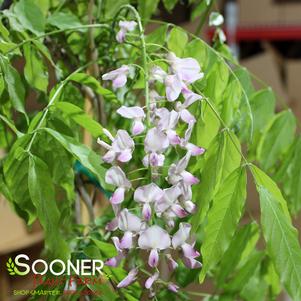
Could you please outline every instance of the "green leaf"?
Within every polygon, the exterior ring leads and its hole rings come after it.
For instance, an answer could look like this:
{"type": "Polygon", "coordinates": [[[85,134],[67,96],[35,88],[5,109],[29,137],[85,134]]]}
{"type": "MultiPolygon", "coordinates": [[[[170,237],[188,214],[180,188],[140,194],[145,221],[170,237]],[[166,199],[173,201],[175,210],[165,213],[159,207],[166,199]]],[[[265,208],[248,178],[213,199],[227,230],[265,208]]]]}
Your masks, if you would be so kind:
{"type": "Polygon", "coordinates": [[[252,223],[245,225],[238,230],[231,242],[223,257],[219,266],[219,272],[216,277],[218,286],[222,286],[225,282],[226,278],[234,271],[239,262],[249,255],[248,249],[253,251],[259,238],[259,228],[257,222],[252,222],[252,223]],[[232,255],[235,254],[235,256],[232,255]]]}
{"type": "Polygon", "coordinates": [[[175,6],[177,4],[178,0],[163,0],[164,7],[170,12],[171,12],[171,11],[175,6]]]}
{"type": "Polygon", "coordinates": [[[60,142],[62,146],[76,158],[92,173],[96,176],[102,187],[108,187],[104,180],[106,169],[100,165],[102,162],[99,155],[96,154],[93,150],[89,148],[85,145],[80,143],[71,137],[60,134],[60,133],[49,128],[45,128],[44,130],[51,135],[58,141],[60,142]]]}
{"type": "Polygon", "coordinates": [[[36,218],[36,209],[32,202],[29,194],[28,185],[28,181],[29,159],[28,153],[24,151],[23,147],[27,142],[30,136],[26,135],[17,140],[13,146],[8,156],[6,157],[3,168],[4,179],[8,189],[11,196],[10,200],[14,208],[18,215],[22,217],[28,224],[32,224],[36,218]]]}
{"type": "Polygon", "coordinates": [[[256,131],[262,133],[264,130],[269,121],[271,120],[274,115],[275,107],[275,96],[273,92],[270,88],[266,88],[258,91],[254,93],[250,99],[250,103],[252,110],[254,118],[254,129],[255,133],[256,131]]]}
{"type": "Polygon", "coordinates": [[[24,50],[24,55],[26,62],[24,69],[24,75],[28,83],[35,88],[40,91],[45,92],[47,91],[48,83],[48,73],[46,68],[43,63],[42,59],[31,45],[32,44],[28,43],[23,46],[24,50]]]}
{"type": "Polygon", "coordinates": [[[106,1],[104,2],[104,6],[103,11],[104,9],[106,19],[114,18],[116,14],[119,10],[122,5],[129,4],[130,2],[130,0],[117,0],[113,1],[106,1]]]}
{"type": "Polygon", "coordinates": [[[101,125],[97,122],[94,120],[80,108],[72,103],[59,101],[55,105],[55,107],[59,109],[66,114],[69,118],[73,119],[76,123],[80,125],[89,131],[93,136],[94,137],[98,137],[103,133],[103,129],[101,125]]]}
{"type": "Polygon", "coordinates": [[[294,115],[289,109],[288,111],[284,111],[276,115],[272,120],[267,128],[260,141],[257,151],[257,157],[263,168],[263,169],[267,170],[274,166],[274,165],[285,152],[293,141],[296,128],[296,121],[294,115]]]}
{"type": "Polygon", "coordinates": [[[173,27],[169,34],[167,44],[169,49],[177,55],[175,56],[182,57],[184,50],[186,45],[188,41],[188,36],[187,34],[182,28],[178,27],[173,27]]]}
{"type": "Polygon", "coordinates": [[[293,154],[289,158],[290,162],[287,168],[288,177],[283,182],[284,188],[289,199],[289,206],[293,214],[297,214],[301,208],[301,165],[300,167],[301,161],[301,136],[296,141],[293,147],[293,154]]]}
{"type": "Polygon", "coordinates": [[[261,262],[264,256],[264,252],[262,252],[254,251],[253,253],[243,266],[239,269],[234,278],[230,283],[225,285],[225,287],[227,291],[231,291],[240,292],[245,285],[255,272],[260,266],[260,262],[261,262]]]}
{"type": "Polygon", "coordinates": [[[260,197],[261,213],[261,225],[262,223],[264,237],[268,247],[268,251],[275,265],[278,274],[287,291],[294,300],[301,300],[301,250],[298,238],[298,232],[293,226],[290,219],[286,215],[275,196],[267,189],[263,186],[257,184],[257,188],[260,197]]]}
{"type": "Polygon", "coordinates": [[[200,276],[200,282],[202,282],[207,272],[216,265],[221,258],[228,246],[239,222],[246,197],[246,172],[245,167],[239,167],[228,176],[213,199],[212,206],[208,213],[208,221],[204,229],[204,240],[201,248],[201,252],[203,257],[203,267],[200,276]]]}
{"type": "MultiPolygon", "coordinates": [[[[152,44],[164,45],[168,26],[165,24],[160,26],[153,31],[149,33],[146,37],[146,43],[149,44],[154,43],[152,44]]],[[[154,52],[160,48],[159,46],[151,45],[147,45],[147,51],[150,52],[154,52]]]]}
{"type": "Polygon", "coordinates": [[[45,23],[44,15],[43,14],[36,2],[37,1],[31,0],[20,0],[15,4],[14,8],[14,12],[18,20],[19,20],[23,27],[29,30],[33,33],[37,35],[43,34],[44,33],[45,23]]]}
{"type": "Polygon", "coordinates": [[[207,46],[201,40],[197,39],[193,39],[193,40],[189,42],[186,46],[184,50],[184,56],[187,57],[192,57],[196,59],[200,65],[202,69],[202,70],[206,70],[209,63],[209,59],[208,50],[207,46]]]}
{"type": "Polygon", "coordinates": [[[66,29],[81,26],[82,24],[76,15],[69,11],[64,12],[60,11],[58,11],[48,17],[47,22],[49,24],[60,29],[66,29]]]}
{"type": "Polygon", "coordinates": [[[251,170],[256,182],[256,185],[264,187],[269,191],[269,193],[273,195],[273,196],[281,206],[284,213],[289,220],[290,216],[287,205],[286,200],[284,199],[282,194],[276,183],[266,174],[260,169],[252,164],[251,169],[251,170]]]}
{"type": "Polygon", "coordinates": [[[56,204],[54,186],[47,165],[39,158],[31,155],[29,158],[29,163],[28,182],[29,192],[33,203],[37,210],[37,215],[43,227],[45,234],[46,245],[55,257],[66,259],[68,258],[68,247],[60,232],[60,213],[56,204]]]}
{"type": "Polygon", "coordinates": [[[26,117],[24,106],[25,90],[22,81],[18,72],[17,71],[4,56],[0,56],[0,65],[3,73],[6,86],[13,106],[17,111],[23,113],[26,117]]]}
{"type": "Polygon", "coordinates": [[[97,79],[85,73],[76,73],[67,78],[70,79],[68,80],[74,81],[87,86],[91,88],[92,90],[98,94],[103,96],[106,100],[119,103],[118,102],[118,101],[115,94],[111,91],[102,87],[97,79]]]}
{"type": "Polygon", "coordinates": [[[149,19],[151,18],[151,17],[155,12],[158,6],[159,2],[159,0],[146,1],[144,0],[138,0],[138,11],[144,23],[149,19]]]}
{"type": "Polygon", "coordinates": [[[219,120],[213,111],[207,103],[207,102],[203,101],[201,104],[201,114],[198,119],[197,117],[196,132],[196,144],[201,146],[207,149],[214,138],[217,134],[219,130],[220,126],[220,122],[219,120]]]}
{"type": "Polygon", "coordinates": [[[229,71],[227,65],[221,60],[217,60],[209,72],[206,76],[206,80],[207,80],[205,89],[204,90],[204,94],[217,105],[218,105],[222,102],[223,98],[223,94],[228,82],[229,78],[229,71]]]}
{"type": "Polygon", "coordinates": [[[116,256],[117,254],[115,247],[111,244],[106,242],[101,241],[95,238],[91,238],[93,242],[103,255],[106,258],[108,258],[116,256]]]}
{"type": "Polygon", "coordinates": [[[228,131],[223,131],[218,135],[217,135],[210,145],[207,152],[205,154],[205,164],[203,169],[200,183],[193,188],[194,196],[197,195],[196,203],[198,207],[198,210],[192,218],[192,224],[195,231],[203,221],[209,208],[210,203],[219,187],[222,180],[223,180],[235,169],[240,166],[241,157],[235,145],[240,149],[240,145],[238,140],[234,134],[228,131]]]}
{"type": "Polygon", "coordinates": [[[234,127],[235,125],[235,118],[234,120],[235,115],[239,109],[240,104],[242,97],[242,91],[240,83],[231,75],[227,86],[223,94],[222,109],[221,116],[224,122],[229,126],[233,125],[234,127]]]}

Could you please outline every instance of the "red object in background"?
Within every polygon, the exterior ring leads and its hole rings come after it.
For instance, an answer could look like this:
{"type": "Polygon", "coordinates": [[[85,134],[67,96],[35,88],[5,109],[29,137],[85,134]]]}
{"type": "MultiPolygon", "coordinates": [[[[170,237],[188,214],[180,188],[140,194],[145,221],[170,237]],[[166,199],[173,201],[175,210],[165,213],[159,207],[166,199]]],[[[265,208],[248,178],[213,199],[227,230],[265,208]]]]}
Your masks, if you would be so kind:
{"type": "MultiPolygon", "coordinates": [[[[293,26],[260,26],[244,27],[240,26],[236,28],[235,42],[245,41],[272,40],[276,41],[287,40],[301,40],[301,26],[293,26]]],[[[209,29],[208,34],[209,38],[212,38],[214,33],[214,29],[209,29]]],[[[225,33],[227,37],[227,32],[225,32],[225,33]]]]}

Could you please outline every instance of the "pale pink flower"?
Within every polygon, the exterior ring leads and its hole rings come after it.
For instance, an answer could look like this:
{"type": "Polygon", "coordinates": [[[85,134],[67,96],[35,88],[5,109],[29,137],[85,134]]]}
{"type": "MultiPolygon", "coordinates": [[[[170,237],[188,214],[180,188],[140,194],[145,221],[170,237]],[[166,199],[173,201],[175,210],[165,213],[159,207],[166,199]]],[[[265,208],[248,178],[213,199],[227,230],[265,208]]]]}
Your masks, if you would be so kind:
{"type": "Polygon", "coordinates": [[[188,165],[188,163],[190,159],[190,153],[188,152],[185,156],[176,163],[171,165],[168,171],[168,175],[167,179],[170,184],[174,185],[180,183],[182,180],[185,184],[190,185],[196,184],[200,181],[197,178],[187,171],[185,170],[188,165]]]}
{"type": "Polygon", "coordinates": [[[169,141],[165,134],[157,128],[152,128],[147,132],[146,137],[144,143],[144,148],[147,154],[144,158],[143,161],[144,166],[163,166],[165,157],[162,153],[163,152],[167,149],[169,145],[169,141]]]}
{"type": "Polygon", "coordinates": [[[170,217],[169,211],[173,211],[175,215],[181,218],[187,216],[187,212],[181,207],[178,201],[178,199],[182,192],[178,186],[172,186],[172,187],[164,189],[161,198],[156,202],[155,206],[155,210],[158,216],[161,216],[162,213],[165,213],[165,217],[170,217]]]}
{"type": "Polygon", "coordinates": [[[169,289],[167,290],[173,291],[171,292],[177,293],[179,289],[179,285],[178,287],[177,285],[173,283],[169,283],[167,288],[169,289]]]}
{"type": "Polygon", "coordinates": [[[171,242],[170,237],[167,231],[156,225],[153,225],[146,230],[140,234],[140,236],[138,240],[138,244],[141,249],[150,250],[150,253],[148,261],[149,266],[153,267],[157,266],[159,260],[159,256],[158,251],[166,249],[170,247],[171,242]]]}
{"type": "Polygon", "coordinates": [[[125,38],[127,32],[131,32],[134,31],[137,25],[138,24],[134,21],[119,21],[119,25],[120,29],[116,35],[116,40],[120,43],[124,42],[125,38]]]}
{"type": "Polygon", "coordinates": [[[132,129],[131,131],[133,135],[137,135],[141,134],[144,130],[144,125],[142,121],[145,117],[145,114],[142,108],[137,106],[131,107],[121,106],[117,111],[118,114],[125,118],[132,119],[133,119],[134,122],[133,123],[132,129]]]}
{"type": "Polygon", "coordinates": [[[131,270],[130,271],[126,277],[117,285],[117,288],[123,288],[128,286],[133,283],[136,279],[137,278],[138,270],[139,269],[135,268],[131,270]]]}
{"type": "Polygon", "coordinates": [[[159,274],[160,273],[156,272],[148,278],[145,283],[145,287],[146,289],[150,289],[155,281],[159,278],[159,274]]]}
{"type": "Polygon", "coordinates": [[[127,131],[123,130],[118,130],[115,138],[111,135],[109,131],[105,130],[103,131],[112,142],[112,146],[103,141],[98,138],[97,142],[102,146],[108,150],[108,152],[103,156],[103,160],[108,163],[111,163],[116,159],[121,162],[128,162],[132,157],[132,153],[134,149],[134,142],[132,138],[130,136],[127,131]]]}
{"type": "Polygon", "coordinates": [[[168,268],[170,272],[172,272],[178,267],[178,263],[174,260],[170,254],[166,254],[168,268]]]}
{"type": "Polygon", "coordinates": [[[194,116],[189,112],[187,108],[192,104],[197,101],[202,99],[202,96],[193,92],[186,87],[183,87],[182,90],[182,96],[183,94],[185,100],[184,103],[178,102],[176,104],[176,110],[179,114],[182,121],[186,122],[188,124],[197,122],[194,116]]]}
{"type": "Polygon", "coordinates": [[[160,82],[163,83],[167,75],[167,74],[162,68],[158,66],[155,66],[151,68],[150,73],[150,80],[153,81],[155,80],[160,82]]]}
{"type": "Polygon", "coordinates": [[[173,73],[177,74],[179,78],[187,83],[192,83],[204,77],[204,73],[201,72],[201,69],[199,63],[193,58],[178,58],[174,53],[170,52],[167,56],[167,58],[169,61],[173,73]]]}
{"type": "Polygon", "coordinates": [[[125,191],[131,188],[131,184],[129,180],[126,177],[124,173],[120,167],[116,166],[109,168],[106,173],[105,178],[106,183],[118,187],[110,199],[111,204],[120,204],[122,201],[123,203],[125,191]]]}
{"type": "Polygon", "coordinates": [[[157,125],[158,129],[162,131],[166,134],[170,144],[175,145],[179,144],[181,141],[180,137],[177,134],[175,130],[176,127],[179,119],[179,114],[175,111],[174,110],[170,111],[165,108],[161,108],[156,110],[156,114],[160,119],[157,125]]]}
{"type": "Polygon", "coordinates": [[[167,100],[171,102],[176,100],[180,95],[184,84],[183,83],[181,79],[177,74],[172,74],[174,75],[167,75],[164,82],[166,90],[166,96],[167,100]]]}
{"type": "Polygon", "coordinates": [[[148,220],[151,218],[151,213],[152,213],[150,204],[156,202],[162,197],[163,193],[163,192],[156,184],[153,183],[139,187],[135,190],[134,197],[135,202],[143,203],[143,206],[142,213],[145,219],[148,220]]]}
{"type": "Polygon", "coordinates": [[[188,127],[185,133],[185,135],[183,139],[181,139],[180,146],[188,150],[192,156],[196,156],[204,154],[205,150],[204,148],[200,147],[197,146],[189,142],[193,129],[194,125],[193,121],[188,124],[188,127]]]}
{"type": "Polygon", "coordinates": [[[111,80],[112,82],[113,88],[119,88],[124,87],[127,81],[127,76],[129,72],[129,67],[126,65],[122,65],[121,67],[115,70],[109,72],[103,75],[102,74],[102,79],[105,80],[111,80]]]}
{"type": "Polygon", "coordinates": [[[183,253],[183,261],[184,263],[187,267],[192,269],[201,267],[201,263],[194,258],[199,257],[200,253],[196,251],[193,247],[193,245],[186,243],[189,238],[191,229],[191,225],[187,223],[180,223],[179,228],[179,230],[173,235],[172,240],[172,245],[174,249],[181,248],[183,253]]]}

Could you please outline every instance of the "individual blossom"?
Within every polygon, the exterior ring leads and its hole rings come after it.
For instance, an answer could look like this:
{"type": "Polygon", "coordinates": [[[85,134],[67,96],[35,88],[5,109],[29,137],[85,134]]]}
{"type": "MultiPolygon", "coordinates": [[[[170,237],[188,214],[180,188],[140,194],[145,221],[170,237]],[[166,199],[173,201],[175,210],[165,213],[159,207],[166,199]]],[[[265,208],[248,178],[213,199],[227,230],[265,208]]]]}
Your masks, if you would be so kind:
{"type": "Polygon", "coordinates": [[[116,244],[122,249],[128,249],[132,248],[133,244],[133,237],[145,229],[145,225],[141,220],[141,219],[134,214],[130,212],[125,207],[120,213],[118,217],[118,227],[122,232],[123,230],[124,234],[120,241],[120,242],[116,244]]]}
{"type": "Polygon", "coordinates": [[[182,192],[181,191],[179,187],[175,185],[169,188],[164,189],[162,195],[156,203],[155,206],[155,210],[157,215],[160,216],[165,213],[165,217],[171,217],[174,215],[169,215],[170,211],[171,211],[177,216],[181,218],[187,216],[187,212],[181,207],[178,201],[178,199],[182,192]]]}
{"type": "Polygon", "coordinates": [[[134,142],[132,138],[130,136],[127,131],[123,130],[118,130],[115,138],[111,135],[109,131],[105,130],[104,129],[104,134],[112,141],[112,145],[110,145],[103,141],[99,139],[97,141],[99,144],[108,150],[108,152],[103,156],[103,160],[107,163],[111,163],[116,159],[121,162],[128,162],[132,157],[132,153],[134,149],[134,142]]]}
{"type": "Polygon", "coordinates": [[[179,119],[179,114],[175,111],[174,110],[170,111],[168,109],[164,108],[159,108],[161,109],[157,109],[156,114],[160,119],[157,125],[158,129],[162,131],[166,134],[170,144],[175,145],[180,144],[181,140],[180,138],[177,134],[175,130],[176,127],[179,119]]]}
{"type": "Polygon", "coordinates": [[[149,220],[151,218],[151,214],[152,212],[150,204],[157,202],[162,196],[163,192],[156,184],[153,183],[139,187],[135,190],[134,196],[134,200],[139,203],[142,203],[143,205],[142,213],[145,219],[145,220],[149,220]]]}
{"type": "Polygon", "coordinates": [[[124,251],[120,248],[120,242],[118,238],[116,237],[112,237],[112,240],[117,251],[117,255],[113,257],[106,260],[105,263],[106,266],[117,267],[118,267],[121,262],[125,257],[126,256],[124,251]]]}
{"type": "Polygon", "coordinates": [[[115,191],[110,199],[110,202],[115,205],[120,203],[123,202],[124,198],[125,191],[131,188],[131,184],[129,180],[126,177],[126,176],[120,167],[116,166],[109,168],[106,173],[105,178],[106,183],[118,187],[115,191]]]}
{"type": "Polygon", "coordinates": [[[131,131],[133,135],[137,135],[141,134],[144,130],[144,125],[142,121],[145,117],[145,114],[142,108],[137,106],[131,107],[121,106],[117,111],[118,114],[125,118],[132,119],[133,119],[134,123],[133,121],[132,129],[131,131]]]}
{"type": "Polygon", "coordinates": [[[167,75],[167,74],[162,68],[158,66],[155,66],[151,68],[150,73],[150,81],[157,81],[163,83],[167,75]]]}
{"type": "Polygon", "coordinates": [[[180,144],[182,148],[184,148],[188,150],[192,156],[196,156],[204,154],[205,150],[205,149],[194,144],[189,142],[193,129],[194,123],[192,122],[190,122],[186,131],[185,134],[184,138],[182,139],[181,140],[180,144]]]}
{"type": "Polygon", "coordinates": [[[156,128],[152,128],[147,132],[144,143],[144,147],[145,151],[148,154],[144,157],[143,162],[144,166],[163,166],[165,157],[162,153],[167,149],[169,145],[169,141],[165,134],[157,128],[155,127],[156,128]]]}
{"type": "Polygon", "coordinates": [[[165,255],[167,259],[167,265],[170,272],[172,272],[178,267],[178,263],[174,260],[170,254],[167,254],[165,255]]]}
{"type": "Polygon", "coordinates": [[[111,80],[114,89],[119,88],[120,88],[126,85],[127,80],[127,76],[129,72],[129,67],[126,65],[122,65],[121,67],[115,70],[109,72],[103,75],[102,74],[102,79],[105,80],[111,80]]]}
{"type": "Polygon", "coordinates": [[[128,286],[134,282],[134,280],[135,282],[137,277],[138,271],[138,270],[139,269],[135,268],[131,270],[130,271],[126,277],[119,283],[118,282],[117,288],[123,288],[128,286]]]}
{"type": "Polygon", "coordinates": [[[183,87],[184,85],[180,77],[176,74],[171,74],[173,75],[167,75],[165,78],[164,84],[165,84],[166,97],[168,101],[172,102],[176,100],[180,95],[183,87]]]}
{"type": "Polygon", "coordinates": [[[183,121],[188,124],[193,123],[197,122],[196,121],[195,117],[189,112],[187,108],[192,104],[197,101],[202,99],[202,96],[193,92],[186,87],[183,87],[181,91],[182,91],[182,96],[183,94],[185,100],[183,103],[179,102],[176,103],[176,111],[178,112],[181,119],[183,121]]]}
{"type": "Polygon", "coordinates": [[[172,245],[174,249],[181,248],[183,253],[183,261],[186,266],[187,267],[192,269],[199,268],[201,267],[201,263],[195,259],[195,258],[200,256],[199,252],[197,252],[194,248],[193,244],[188,244],[187,242],[189,238],[191,229],[191,225],[187,223],[180,223],[179,228],[179,230],[173,235],[172,240],[172,245]]]}
{"type": "Polygon", "coordinates": [[[189,84],[194,82],[197,80],[202,79],[204,75],[205,74],[201,72],[201,69],[199,63],[193,58],[178,58],[174,53],[170,52],[167,56],[167,58],[169,61],[171,68],[172,72],[178,76],[180,80],[181,80],[189,84]]]}
{"type": "Polygon", "coordinates": [[[145,283],[145,287],[146,289],[150,289],[155,281],[159,278],[159,274],[160,273],[156,272],[148,278],[145,283]]]}
{"type": "Polygon", "coordinates": [[[134,31],[137,25],[138,24],[134,21],[124,21],[120,20],[118,26],[119,24],[120,29],[117,34],[116,36],[116,40],[120,43],[124,42],[125,38],[127,32],[131,32],[134,31]]]}
{"type": "Polygon", "coordinates": [[[153,225],[146,230],[140,234],[140,236],[138,240],[138,244],[140,248],[146,250],[150,250],[150,254],[149,256],[148,263],[150,267],[154,267],[158,265],[159,257],[159,253],[157,253],[161,250],[164,250],[170,247],[171,242],[170,237],[167,231],[156,225],[153,225]]]}
{"type": "Polygon", "coordinates": [[[173,163],[170,167],[168,171],[168,175],[167,179],[170,184],[174,185],[180,183],[182,180],[185,184],[190,185],[196,184],[200,181],[197,178],[187,171],[185,170],[188,165],[189,159],[190,161],[190,153],[188,152],[187,154],[176,163],[173,163]]]}

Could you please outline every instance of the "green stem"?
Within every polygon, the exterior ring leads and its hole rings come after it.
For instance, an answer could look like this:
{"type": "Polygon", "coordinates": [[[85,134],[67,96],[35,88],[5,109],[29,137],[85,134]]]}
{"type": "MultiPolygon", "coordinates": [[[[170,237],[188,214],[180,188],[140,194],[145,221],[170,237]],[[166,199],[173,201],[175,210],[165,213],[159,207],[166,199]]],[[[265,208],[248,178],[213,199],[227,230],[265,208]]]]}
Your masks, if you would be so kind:
{"type": "Polygon", "coordinates": [[[222,125],[226,131],[227,131],[230,138],[230,139],[234,145],[234,146],[245,162],[246,166],[250,164],[240,149],[237,145],[232,136],[228,126],[222,118],[209,99],[205,96],[193,85],[194,90],[199,94],[202,95],[203,98],[209,106],[213,112],[219,120],[222,125]]]}
{"type": "Polygon", "coordinates": [[[13,52],[15,50],[21,47],[25,44],[37,40],[41,39],[45,37],[53,35],[67,31],[73,31],[81,29],[94,28],[101,28],[101,27],[109,29],[111,28],[106,24],[87,24],[89,25],[84,25],[78,26],[62,29],[52,31],[35,37],[25,40],[18,44],[14,47],[7,51],[7,53],[13,52]]]}
{"type": "Polygon", "coordinates": [[[28,146],[26,150],[29,152],[35,139],[37,135],[38,130],[40,129],[43,124],[51,106],[52,106],[59,95],[61,91],[67,83],[71,77],[72,76],[77,73],[80,72],[85,69],[90,65],[94,63],[94,61],[92,61],[79,68],[70,74],[65,80],[61,81],[60,85],[59,86],[50,100],[48,104],[44,109],[43,115],[42,116],[40,120],[34,130],[34,132],[29,142],[28,146]]]}

